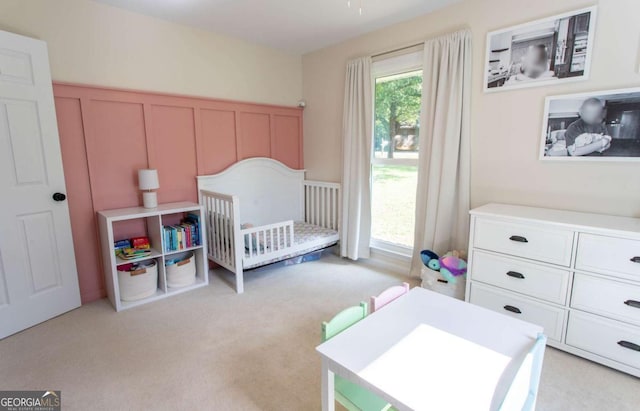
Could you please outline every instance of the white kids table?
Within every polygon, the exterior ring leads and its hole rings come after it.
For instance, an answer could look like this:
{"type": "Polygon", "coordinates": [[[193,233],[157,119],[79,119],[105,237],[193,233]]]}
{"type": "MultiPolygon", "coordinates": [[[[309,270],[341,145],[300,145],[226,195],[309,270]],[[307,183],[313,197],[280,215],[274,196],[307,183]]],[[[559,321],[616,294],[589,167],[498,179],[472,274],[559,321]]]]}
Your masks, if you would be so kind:
{"type": "Polygon", "coordinates": [[[528,323],[421,288],[414,288],[409,293],[379,310],[316,348],[322,358],[322,411],[334,411],[334,374],[359,384],[388,401],[398,410],[494,410],[499,407],[525,356],[536,340],[537,335],[543,331],[541,327],[528,323]]]}

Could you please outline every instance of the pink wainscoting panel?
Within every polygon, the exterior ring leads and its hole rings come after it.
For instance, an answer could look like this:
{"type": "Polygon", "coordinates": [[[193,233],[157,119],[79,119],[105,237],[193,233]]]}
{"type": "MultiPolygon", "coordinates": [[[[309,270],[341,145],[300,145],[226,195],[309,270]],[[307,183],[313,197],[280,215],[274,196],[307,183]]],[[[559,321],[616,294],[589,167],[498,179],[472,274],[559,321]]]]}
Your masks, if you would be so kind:
{"type": "Polygon", "coordinates": [[[140,204],[140,193],[137,186],[137,170],[148,166],[147,148],[144,113],[142,104],[94,100],[88,104],[87,115],[89,125],[86,140],[89,167],[94,204],[97,210],[136,206],[140,204]]]}
{"type": "Polygon", "coordinates": [[[74,239],[74,248],[79,280],[79,285],[83,303],[99,299],[105,292],[100,269],[100,256],[95,244],[98,237],[94,216],[87,161],[80,98],[64,98],[56,97],[55,101],[63,162],[65,173],[66,190],[71,218],[72,235],[74,239]]]}
{"type": "Polygon", "coordinates": [[[238,155],[239,159],[245,159],[255,157],[271,157],[271,142],[270,117],[268,113],[241,112],[239,115],[239,123],[240,123],[238,140],[238,155]]]}
{"type": "Polygon", "coordinates": [[[153,148],[150,160],[150,167],[158,169],[160,188],[158,192],[158,199],[159,203],[182,201],[198,201],[196,182],[197,169],[195,140],[194,113],[193,108],[161,106],[152,105],[150,111],[150,116],[147,120],[151,126],[150,144],[153,148]]]}
{"type": "Polygon", "coordinates": [[[298,116],[272,115],[273,129],[272,143],[273,151],[271,156],[292,168],[296,169],[301,168],[301,163],[299,154],[301,147],[300,134],[301,136],[301,120],[298,116]]]}
{"type": "MultiPolygon", "coordinates": [[[[216,173],[243,158],[259,156],[273,156],[291,167],[302,168],[302,110],[297,108],[248,103],[88,86],[54,83],[54,90],[73,233],[83,304],[105,296],[95,213],[101,210],[139,205],[141,196],[137,184],[137,169],[149,167],[158,168],[160,177],[159,202],[197,200],[195,176],[216,173]]],[[[146,234],[144,221],[117,224],[114,228],[116,239],[146,234]]]]}
{"type": "MultiPolygon", "coordinates": [[[[137,170],[148,166],[143,104],[106,101],[92,99],[87,101],[86,117],[88,124],[86,135],[86,145],[94,207],[96,211],[115,208],[139,206],[141,202],[140,192],[137,185],[137,170]]],[[[144,220],[139,220],[114,226],[114,236],[116,240],[130,238],[145,231],[144,220]]]]}
{"type": "Polygon", "coordinates": [[[236,122],[235,111],[227,111],[208,109],[204,108],[200,110],[201,127],[201,159],[198,165],[200,174],[206,175],[218,173],[237,161],[236,122]]]}
{"type": "MultiPolygon", "coordinates": [[[[124,221],[115,222],[113,225],[114,239],[117,241],[125,239],[129,239],[135,237],[142,236],[146,236],[147,234],[146,222],[141,219],[140,220],[124,221]]],[[[160,245],[151,244],[156,248],[160,249],[160,245]]]]}

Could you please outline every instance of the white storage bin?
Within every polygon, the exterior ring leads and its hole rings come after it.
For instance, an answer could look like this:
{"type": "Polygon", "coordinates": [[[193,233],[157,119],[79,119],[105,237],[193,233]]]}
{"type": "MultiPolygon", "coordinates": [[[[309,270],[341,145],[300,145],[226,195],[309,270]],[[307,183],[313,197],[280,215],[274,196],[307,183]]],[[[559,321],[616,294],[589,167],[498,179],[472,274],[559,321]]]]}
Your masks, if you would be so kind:
{"type": "Polygon", "coordinates": [[[421,275],[422,281],[422,287],[463,301],[465,297],[466,275],[457,277],[455,283],[450,283],[438,272],[423,266],[421,275]]]}
{"type": "Polygon", "coordinates": [[[121,301],[137,301],[152,296],[156,291],[158,287],[158,265],[155,260],[150,260],[135,265],[131,268],[125,271],[120,270],[121,266],[117,268],[120,297],[121,301]]]}
{"type": "Polygon", "coordinates": [[[169,260],[176,261],[171,264],[165,264],[166,268],[167,286],[171,288],[176,288],[185,287],[193,284],[196,280],[196,267],[195,260],[196,258],[193,252],[189,252],[181,255],[175,255],[169,260]]]}

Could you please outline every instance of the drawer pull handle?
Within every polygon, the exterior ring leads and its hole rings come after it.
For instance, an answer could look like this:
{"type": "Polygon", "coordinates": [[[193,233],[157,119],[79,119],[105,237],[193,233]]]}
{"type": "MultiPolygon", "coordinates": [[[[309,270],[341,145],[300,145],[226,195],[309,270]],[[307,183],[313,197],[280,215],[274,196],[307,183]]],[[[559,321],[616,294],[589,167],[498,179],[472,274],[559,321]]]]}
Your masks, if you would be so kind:
{"type": "Polygon", "coordinates": [[[521,314],[522,312],[519,308],[509,305],[505,305],[503,308],[508,311],[518,314],[521,314]]]}
{"type": "Polygon", "coordinates": [[[628,300],[623,303],[629,306],[635,308],[639,308],[640,310],[640,301],[628,300]]]}
{"type": "Polygon", "coordinates": [[[509,271],[505,274],[508,276],[515,278],[521,279],[525,279],[525,276],[522,274],[518,272],[513,271],[509,271]]]}
{"type": "Polygon", "coordinates": [[[630,261],[634,263],[640,263],[640,257],[636,256],[630,259],[630,261]]]}
{"type": "MultiPolygon", "coordinates": [[[[528,243],[528,239],[522,236],[514,235],[509,238],[511,241],[523,243],[528,243]]],[[[639,260],[640,262],[640,259],[639,260]]]]}
{"type": "Polygon", "coordinates": [[[640,352],[640,345],[634,344],[634,343],[622,340],[623,341],[619,341],[617,344],[624,348],[630,349],[631,350],[640,352]]]}

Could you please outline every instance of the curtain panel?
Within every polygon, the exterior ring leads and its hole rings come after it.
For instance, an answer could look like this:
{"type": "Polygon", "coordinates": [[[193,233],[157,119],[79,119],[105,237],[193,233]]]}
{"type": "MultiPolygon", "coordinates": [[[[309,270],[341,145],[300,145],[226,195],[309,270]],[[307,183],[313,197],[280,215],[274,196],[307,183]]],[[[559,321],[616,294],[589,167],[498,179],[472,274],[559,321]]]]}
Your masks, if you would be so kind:
{"type": "Polygon", "coordinates": [[[344,111],[343,118],[343,159],[341,247],[341,256],[356,260],[370,257],[371,218],[371,161],[372,139],[372,92],[371,57],[363,57],[348,62],[345,81],[344,111]]]}
{"type": "Polygon", "coordinates": [[[471,32],[467,29],[426,41],[424,48],[422,106],[420,120],[421,128],[417,195],[416,200],[416,225],[412,266],[412,275],[419,276],[422,266],[419,252],[423,249],[430,249],[440,254],[455,249],[466,250],[468,241],[470,181],[470,99],[472,48],[471,32]]]}

